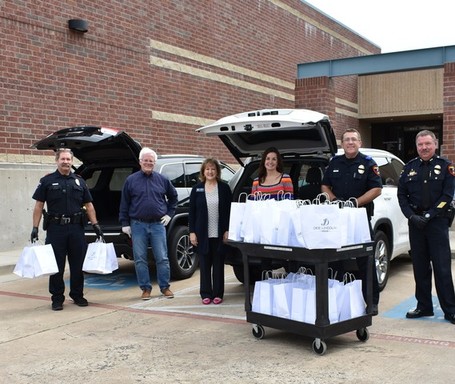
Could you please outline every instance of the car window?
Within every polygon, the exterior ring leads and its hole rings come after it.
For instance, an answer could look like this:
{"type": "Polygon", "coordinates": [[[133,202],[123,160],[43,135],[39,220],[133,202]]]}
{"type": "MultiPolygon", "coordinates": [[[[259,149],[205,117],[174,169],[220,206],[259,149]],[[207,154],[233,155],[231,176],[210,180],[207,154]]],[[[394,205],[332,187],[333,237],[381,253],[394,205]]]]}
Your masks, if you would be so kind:
{"type": "Polygon", "coordinates": [[[96,170],[87,178],[85,180],[87,185],[90,190],[94,188],[97,184],[100,178],[101,172],[101,170],[96,170]]]}
{"type": "Polygon", "coordinates": [[[112,176],[109,185],[109,190],[112,191],[121,191],[127,177],[135,171],[131,168],[114,168],[112,176]]]}
{"type": "Polygon", "coordinates": [[[221,173],[220,177],[222,181],[228,182],[231,180],[234,174],[231,169],[228,168],[222,164],[220,164],[221,169],[221,173]]]}
{"type": "Polygon", "coordinates": [[[383,186],[398,186],[398,179],[402,169],[402,165],[398,160],[382,157],[375,157],[374,159],[378,164],[383,186]]]}
{"type": "Polygon", "coordinates": [[[198,162],[200,163],[186,163],[185,165],[186,177],[186,186],[188,187],[192,187],[197,184],[200,180],[199,179],[200,171],[202,163],[198,162]]]}
{"type": "Polygon", "coordinates": [[[166,164],[161,168],[160,173],[168,178],[171,182],[176,188],[180,187],[185,187],[185,182],[183,165],[180,163],[175,163],[171,164],[166,164]]]}

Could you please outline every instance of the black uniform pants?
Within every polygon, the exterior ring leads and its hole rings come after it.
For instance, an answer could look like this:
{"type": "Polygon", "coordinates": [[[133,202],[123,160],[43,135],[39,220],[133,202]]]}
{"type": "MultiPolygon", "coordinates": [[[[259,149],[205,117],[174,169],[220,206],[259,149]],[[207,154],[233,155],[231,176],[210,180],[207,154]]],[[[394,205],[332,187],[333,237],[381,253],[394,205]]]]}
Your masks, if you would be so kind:
{"type": "Polygon", "coordinates": [[[220,251],[220,239],[216,238],[209,238],[209,250],[208,254],[199,254],[200,280],[200,294],[203,299],[208,298],[212,299],[216,297],[223,298],[224,292],[224,253],[220,251]]]}
{"type": "Polygon", "coordinates": [[[70,289],[69,296],[74,299],[83,297],[84,276],[82,269],[83,264],[87,248],[87,244],[85,239],[84,230],[81,224],[71,224],[63,225],[51,223],[47,231],[46,244],[51,244],[53,248],[59,270],[59,273],[49,276],[49,292],[51,293],[53,302],[63,302],[65,298],[64,294],[65,286],[63,277],[65,269],[66,258],[67,256],[70,269],[70,289]]]}
{"type": "Polygon", "coordinates": [[[432,272],[434,271],[435,286],[441,308],[445,314],[455,314],[455,296],[451,268],[451,254],[448,227],[448,219],[436,217],[430,220],[424,229],[418,229],[409,222],[409,234],[414,276],[416,287],[415,292],[415,296],[417,300],[417,309],[424,311],[433,311],[432,294],[432,272]]]}

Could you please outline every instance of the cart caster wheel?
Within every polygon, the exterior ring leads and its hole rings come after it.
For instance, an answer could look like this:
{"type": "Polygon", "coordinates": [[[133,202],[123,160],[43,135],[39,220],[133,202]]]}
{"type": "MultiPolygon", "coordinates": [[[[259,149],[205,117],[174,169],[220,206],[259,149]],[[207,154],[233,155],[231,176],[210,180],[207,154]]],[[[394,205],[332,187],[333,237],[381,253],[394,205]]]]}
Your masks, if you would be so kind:
{"type": "Polygon", "coordinates": [[[325,342],[319,339],[315,339],[312,344],[312,348],[315,353],[319,355],[323,355],[326,351],[327,350],[327,346],[325,342]]]}
{"type": "Polygon", "coordinates": [[[253,325],[252,332],[253,336],[258,339],[262,339],[264,337],[265,333],[263,326],[258,324],[256,325],[257,324],[253,325]]]}
{"type": "Polygon", "coordinates": [[[369,338],[369,332],[367,328],[361,328],[356,331],[356,335],[359,340],[364,342],[368,340],[369,338]]]}

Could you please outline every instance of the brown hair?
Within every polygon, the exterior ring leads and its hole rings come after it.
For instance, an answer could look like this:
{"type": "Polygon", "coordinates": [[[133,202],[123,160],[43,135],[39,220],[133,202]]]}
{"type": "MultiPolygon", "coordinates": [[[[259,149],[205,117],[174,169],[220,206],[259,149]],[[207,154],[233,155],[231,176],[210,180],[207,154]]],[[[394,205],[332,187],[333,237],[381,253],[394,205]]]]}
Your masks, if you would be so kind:
{"type": "Polygon", "coordinates": [[[221,169],[219,162],[214,158],[208,158],[203,161],[203,162],[201,166],[199,178],[201,181],[205,183],[206,179],[205,175],[204,174],[206,167],[210,164],[215,166],[217,174],[216,177],[217,181],[220,181],[221,169]]]}
{"type": "Polygon", "coordinates": [[[356,133],[359,140],[360,142],[361,140],[361,136],[360,132],[356,129],[352,128],[350,128],[346,129],[342,134],[341,137],[341,141],[343,141],[344,137],[345,134],[348,133],[356,133]]]}
{"type": "Polygon", "coordinates": [[[269,153],[276,153],[277,157],[277,170],[279,173],[283,173],[283,162],[280,154],[277,148],[275,147],[270,147],[266,149],[262,155],[261,161],[258,168],[258,176],[259,180],[261,183],[265,180],[267,173],[267,171],[265,167],[265,162],[266,158],[269,153]]]}

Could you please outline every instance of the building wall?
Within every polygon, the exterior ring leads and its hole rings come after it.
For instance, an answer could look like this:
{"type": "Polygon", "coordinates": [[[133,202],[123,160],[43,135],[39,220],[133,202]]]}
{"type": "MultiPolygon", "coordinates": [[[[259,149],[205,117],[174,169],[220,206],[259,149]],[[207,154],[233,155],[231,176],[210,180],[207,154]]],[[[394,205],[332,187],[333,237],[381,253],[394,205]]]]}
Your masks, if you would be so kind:
{"type": "Polygon", "coordinates": [[[57,129],[82,124],[93,124],[117,127],[125,130],[140,141],[155,148],[160,152],[187,152],[227,156],[218,142],[207,144],[207,139],[194,135],[194,128],[227,114],[264,107],[294,107],[294,84],[297,63],[375,53],[379,49],[297,0],[278,1],[266,0],[244,2],[240,0],[220,1],[191,0],[185,1],[96,1],[35,1],[1,2],[0,16],[2,55],[1,131],[0,154],[41,155],[29,147],[34,141],[57,129]],[[77,17],[89,20],[89,30],[86,34],[76,34],[67,29],[67,20],[77,17]]]}
{"type": "Polygon", "coordinates": [[[359,114],[361,119],[372,118],[407,116],[418,116],[442,114],[443,110],[443,69],[430,69],[361,76],[359,78],[359,103],[360,109],[359,114]]]}
{"type": "MultiPolygon", "coordinates": [[[[361,132],[363,144],[370,147],[373,135],[372,124],[401,123],[410,125],[415,124],[415,130],[424,125],[427,121],[434,125],[442,121],[442,140],[440,140],[440,154],[455,163],[455,63],[448,63],[442,68],[408,71],[360,76],[347,76],[302,78],[296,80],[296,107],[301,108],[314,108],[328,115],[331,120],[337,139],[346,128],[356,128],[361,132]]],[[[415,145],[411,141],[409,145],[415,145]]]]}
{"type": "Polygon", "coordinates": [[[0,1],[0,88],[0,178],[12,177],[15,188],[21,189],[21,205],[3,190],[0,206],[0,226],[7,224],[19,229],[13,235],[1,231],[0,251],[17,243],[17,238],[27,239],[31,225],[30,201],[34,185],[53,163],[49,156],[29,147],[37,140],[58,129],[79,125],[98,125],[123,129],[144,145],[152,147],[159,153],[191,153],[217,157],[228,162],[234,161],[217,138],[208,138],[195,134],[195,129],[228,114],[269,107],[294,107],[296,68],[299,63],[379,53],[379,48],[299,0],[185,0],[165,1],[131,0],[127,1],[111,0],[46,1],[28,0],[0,1]],[[73,18],[85,19],[89,22],[88,33],[80,34],[68,30],[67,21],[73,18]],[[26,172],[16,164],[35,164],[26,172]]]}
{"type": "Polygon", "coordinates": [[[443,89],[443,138],[444,142],[443,147],[443,154],[454,162],[455,162],[455,63],[449,63],[444,66],[443,89]]]}
{"type": "MultiPolygon", "coordinates": [[[[304,108],[317,110],[328,115],[330,119],[338,141],[342,132],[347,128],[355,128],[360,130],[364,139],[369,136],[369,132],[364,132],[359,125],[359,120],[357,94],[357,76],[335,77],[324,77],[306,78],[296,80],[296,108],[304,108]]],[[[369,141],[364,140],[366,144],[369,141]]]]}

